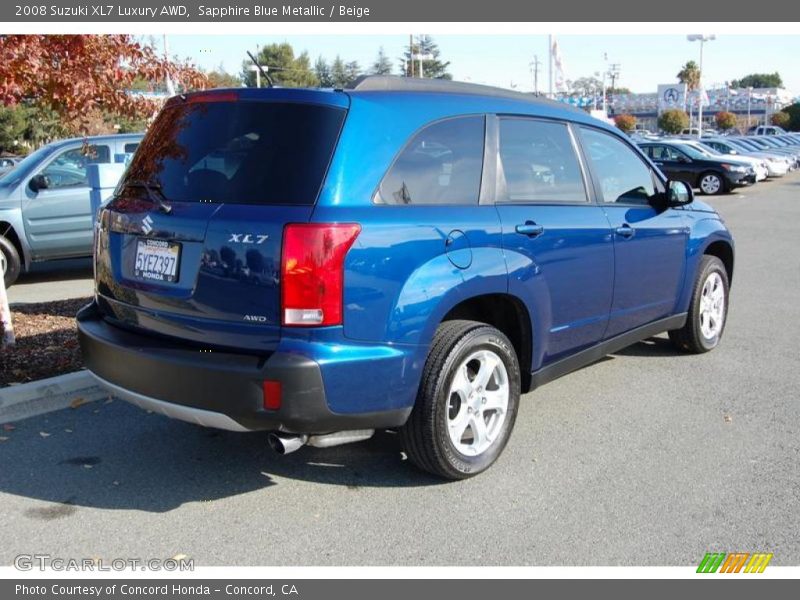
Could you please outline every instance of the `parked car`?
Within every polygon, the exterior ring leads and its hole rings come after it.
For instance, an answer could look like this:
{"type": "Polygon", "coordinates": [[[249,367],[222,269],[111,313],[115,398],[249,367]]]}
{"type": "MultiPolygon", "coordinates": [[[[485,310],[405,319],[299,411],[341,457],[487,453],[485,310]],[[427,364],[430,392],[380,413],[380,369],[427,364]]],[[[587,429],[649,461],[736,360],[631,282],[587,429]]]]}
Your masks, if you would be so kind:
{"type": "Polygon", "coordinates": [[[760,125],[749,128],[747,134],[753,136],[772,135],[785,134],[786,132],[782,127],[776,126],[770,126],[760,125]]]}
{"type": "Polygon", "coordinates": [[[0,158],[0,175],[4,174],[12,169],[17,165],[21,158],[14,156],[5,156],[0,158]]]}
{"type": "Polygon", "coordinates": [[[685,182],[695,188],[699,188],[702,193],[711,195],[726,193],[737,187],[754,183],[756,177],[754,169],[748,164],[732,159],[707,156],[685,142],[650,142],[639,144],[642,149],[665,174],[671,179],[685,182]]]}
{"type": "Polygon", "coordinates": [[[681,140],[680,144],[690,146],[705,156],[717,160],[733,159],[737,162],[746,164],[752,167],[755,173],[755,182],[759,182],[765,180],[768,175],[768,170],[765,159],[741,155],[734,157],[724,154],[709,146],[705,143],[706,137],[701,140],[681,140]]]}
{"type": "Polygon", "coordinates": [[[800,166],[800,148],[793,146],[788,146],[778,142],[771,136],[742,136],[734,139],[747,146],[759,150],[780,154],[788,157],[792,163],[793,168],[800,166]]]}
{"type": "Polygon", "coordinates": [[[791,162],[787,157],[775,154],[758,152],[737,144],[736,141],[728,138],[709,138],[701,140],[703,144],[711,148],[724,155],[729,155],[734,158],[738,158],[746,156],[750,156],[763,159],[767,169],[767,177],[782,177],[790,170],[791,162]]]}
{"type": "Polygon", "coordinates": [[[712,207],[693,199],[692,190],[682,181],[668,181],[622,132],[576,109],[525,94],[461,83],[393,77],[366,77],[347,90],[261,89],[212,90],[171,98],[152,125],[112,199],[101,211],[95,255],[96,299],[77,315],[83,362],[103,386],[128,402],[192,423],[236,431],[263,430],[278,453],[292,452],[305,444],[324,447],[369,438],[375,429],[399,429],[409,460],[423,469],[452,480],[476,475],[496,461],[510,437],[521,394],[639,340],[666,331],[679,349],[703,353],[717,346],[723,333],[734,261],[733,239],[712,207]]]}
{"type": "Polygon", "coordinates": [[[14,169],[0,176],[0,263],[6,286],[12,285],[20,273],[29,269],[32,263],[40,261],[87,256],[92,255],[93,221],[86,167],[92,163],[107,163],[113,160],[114,155],[134,152],[143,134],[126,134],[62,140],[43,146],[18,163],[14,169]]]}

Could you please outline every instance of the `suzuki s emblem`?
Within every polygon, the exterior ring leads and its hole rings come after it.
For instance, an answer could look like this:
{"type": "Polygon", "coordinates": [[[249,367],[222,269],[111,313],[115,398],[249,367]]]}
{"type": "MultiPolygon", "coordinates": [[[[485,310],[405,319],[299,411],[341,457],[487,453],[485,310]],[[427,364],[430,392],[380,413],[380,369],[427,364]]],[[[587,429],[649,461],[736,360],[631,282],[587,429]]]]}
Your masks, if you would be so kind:
{"type": "Polygon", "coordinates": [[[231,233],[228,243],[233,243],[252,244],[259,245],[264,243],[269,237],[268,235],[264,234],[236,233],[231,233]]]}
{"type": "Polygon", "coordinates": [[[153,222],[151,217],[148,214],[142,221],[141,228],[142,232],[147,235],[151,233],[153,229],[153,222]]]}

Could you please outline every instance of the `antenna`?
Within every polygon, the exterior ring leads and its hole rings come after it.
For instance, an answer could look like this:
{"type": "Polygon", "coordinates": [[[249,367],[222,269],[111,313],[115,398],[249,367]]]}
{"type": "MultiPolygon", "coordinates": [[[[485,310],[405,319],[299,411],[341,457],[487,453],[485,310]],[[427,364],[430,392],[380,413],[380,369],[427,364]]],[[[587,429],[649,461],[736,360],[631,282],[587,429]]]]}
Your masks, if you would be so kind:
{"type": "Polygon", "coordinates": [[[269,88],[274,87],[274,83],[268,74],[259,63],[255,56],[248,50],[247,54],[253,62],[262,76],[266,79],[269,88]]]}

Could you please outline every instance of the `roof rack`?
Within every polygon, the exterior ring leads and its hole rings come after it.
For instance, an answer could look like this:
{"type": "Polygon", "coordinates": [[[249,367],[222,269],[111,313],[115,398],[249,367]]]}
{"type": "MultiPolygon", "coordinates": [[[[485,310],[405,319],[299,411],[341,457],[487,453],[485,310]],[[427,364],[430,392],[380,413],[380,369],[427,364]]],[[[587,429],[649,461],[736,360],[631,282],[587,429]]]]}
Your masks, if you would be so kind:
{"type": "Polygon", "coordinates": [[[365,75],[359,77],[345,89],[358,92],[386,91],[413,92],[446,93],[483,96],[512,99],[518,101],[556,105],[560,108],[567,109],[580,110],[569,105],[533,95],[491,86],[440,79],[424,79],[420,78],[378,75],[365,75]]]}

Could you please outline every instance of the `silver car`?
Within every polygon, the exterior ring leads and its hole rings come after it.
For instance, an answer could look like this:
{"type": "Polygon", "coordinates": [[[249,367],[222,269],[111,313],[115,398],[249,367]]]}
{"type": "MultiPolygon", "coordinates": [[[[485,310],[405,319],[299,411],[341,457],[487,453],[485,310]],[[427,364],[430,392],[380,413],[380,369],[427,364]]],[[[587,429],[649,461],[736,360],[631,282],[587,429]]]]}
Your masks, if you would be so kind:
{"type": "Polygon", "coordinates": [[[57,259],[90,256],[92,252],[93,218],[87,170],[88,164],[113,162],[116,155],[134,153],[144,134],[121,134],[69,139],[51,143],[37,150],[18,163],[12,170],[0,176],[0,267],[7,286],[11,285],[21,272],[28,270],[33,262],[57,259]]]}

